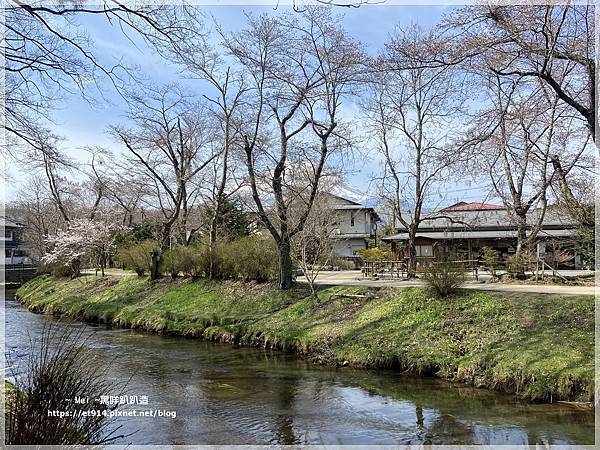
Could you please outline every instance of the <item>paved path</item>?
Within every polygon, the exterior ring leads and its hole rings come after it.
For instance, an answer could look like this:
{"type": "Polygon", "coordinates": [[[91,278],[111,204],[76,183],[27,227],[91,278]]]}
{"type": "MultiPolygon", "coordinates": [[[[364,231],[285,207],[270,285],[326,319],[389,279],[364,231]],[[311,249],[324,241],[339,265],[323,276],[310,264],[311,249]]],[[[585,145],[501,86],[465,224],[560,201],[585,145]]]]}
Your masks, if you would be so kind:
{"type": "MultiPolygon", "coordinates": [[[[595,295],[595,286],[575,286],[532,284],[485,283],[474,281],[467,281],[463,287],[469,289],[510,292],[542,293],[572,295],[595,295]]],[[[351,271],[331,271],[321,272],[316,279],[316,284],[325,285],[339,285],[358,286],[381,287],[419,287],[424,285],[420,280],[393,279],[388,278],[376,280],[362,278],[362,271],[356,270],[351,271]]],[[[299,279],[304,279],[304,277],[299,277],[299,279]]]]}
{"type": "MultiPolygon", "coordinates": [[[[316,284],[323,285],[336,285],[357,286],[380,287],[421,287],[425,285],[420,280],[392,279],[388,278],[376,280],[363,278],[362,274],[360,270],[350,270],[346,271],[324,271],[319,274],[316,280],[316,284]]],[[[465,282],[463,288],[470,289],[509,292],[542,293],[569,295],[595,295],[595,286],[575,286],[532,284],[485,283],[474,281],[465,282]]],[[[136,276],[135,272],[106,270],[104,274],[115,276],[136,276]]],[[[88,270],[83,272],[92,275],[96,272],[92,270],[88,270]]],[[[298,281],[304,281],[305,277],[298,277],[298,281]]],[[[484,275],[480,277],[484,280],[488,278],[484,275]]]]}

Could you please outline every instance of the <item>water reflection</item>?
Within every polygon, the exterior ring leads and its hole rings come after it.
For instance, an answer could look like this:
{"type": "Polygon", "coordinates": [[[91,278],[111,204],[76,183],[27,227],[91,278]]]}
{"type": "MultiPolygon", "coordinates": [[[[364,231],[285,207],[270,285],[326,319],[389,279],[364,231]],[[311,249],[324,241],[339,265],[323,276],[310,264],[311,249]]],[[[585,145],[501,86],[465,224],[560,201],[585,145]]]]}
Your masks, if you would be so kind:
{"type": "MultiPolygon", "coordinates": [[[[150,408],[176,411],[176,418],[131,418],[118,420],[125,433],[138,432],[120,443],[151,444],[488,444],[594,444],[593,413],[556,405],[535,405],[517,402],[511,396],[469,388],[432,379],[403,376],[393,372],[321,368],[283,353],[213,344],[195,340],[158,336],[127,330],[109,330],[103,327],[78,324],[61,326],[87,327],[94,334],[91,343],[98,356],[107,362],[112,361],[110,376],[117,380],[131,379],[128,389],[129,395],[148,395],[150,408]]],[[[34,336],[51,317],[33,314],[11,301],[7,301],[5,313],[7,350],[20,366],[26,361],[29,341],[25,329],[34,336]]]]}

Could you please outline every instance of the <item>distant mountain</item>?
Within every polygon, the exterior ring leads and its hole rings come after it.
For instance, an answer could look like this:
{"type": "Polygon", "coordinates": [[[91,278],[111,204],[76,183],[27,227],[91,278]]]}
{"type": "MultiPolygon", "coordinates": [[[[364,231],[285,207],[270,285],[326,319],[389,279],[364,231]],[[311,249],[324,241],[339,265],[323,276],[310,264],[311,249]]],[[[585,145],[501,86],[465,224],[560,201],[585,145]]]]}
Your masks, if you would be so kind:
{"type": "Polygon", "coordinates": [[[372,195],[362,192],[357,189],[346,184],[341,184],[331,189],[331,191],[333,194],[347,199],[364,205],[369,207],[373,207],[377,204],[377,199],[372,195]]]}

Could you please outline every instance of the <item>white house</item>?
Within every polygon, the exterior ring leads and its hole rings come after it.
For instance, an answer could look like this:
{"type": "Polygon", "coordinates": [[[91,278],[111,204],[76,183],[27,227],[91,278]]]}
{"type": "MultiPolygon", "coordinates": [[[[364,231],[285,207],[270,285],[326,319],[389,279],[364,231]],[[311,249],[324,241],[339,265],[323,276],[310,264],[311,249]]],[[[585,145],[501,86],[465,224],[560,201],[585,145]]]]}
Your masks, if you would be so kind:
{"type": "Polygon", "coordinates": [[[355,256],[357,251],[368,247],[368,243],[367,238],[376,239],[377,227],[377,223],[380,219],[374,209],[336,195],[328,194],[331,198],[331,207],[336,215],[336,227],[333,234],[334,244],[334,251],[337,256],[344,257],[350,257],[355,256]]]}
{"type": "Polygon", "coordinates": [[[22,241],[23,225],[5,217],[0,216],[0,225],[4,229],[4,233],[1,239],[1,245],[4,249],[2,261],[0,261],[0,265],[4,266],[8,265],[25,264],[30,264],[32,261],[28,254],[27,250],[23,248],[22,241]]]}

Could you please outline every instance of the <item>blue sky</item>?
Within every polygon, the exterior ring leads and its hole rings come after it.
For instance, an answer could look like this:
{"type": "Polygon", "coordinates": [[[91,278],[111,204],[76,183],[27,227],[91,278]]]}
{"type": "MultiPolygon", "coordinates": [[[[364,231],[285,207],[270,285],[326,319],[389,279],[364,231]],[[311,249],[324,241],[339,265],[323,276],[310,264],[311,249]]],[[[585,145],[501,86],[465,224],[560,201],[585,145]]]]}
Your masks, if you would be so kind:
{"type": "MultiPolygon", "coordinates": [[[[119,147],[105,132],[110,124],[124,123],[126,106],[115,90],[107,83],[102,88],[104,97],[90,102],[77,95],[70,96],[54,113],[55,129],[58,134],[66,138],[63,148],[75,159],[82,159],[82,146],[97,145],[108,147],[119,153],[119,147]]],[[[344,14],[344,23],[349,33],[365,44],[370,52],[376,53],[396,25],[405,26],[415,22],[426,28],[435,24],[452,6],[438,5],[408,6],[404,5],[367,5],[357,9],[339,9],[340,13],[344,14]]],[[[92,17],[88,16],[81,19],[80,23],[95,43],[95,52],[104,64],[110,65],[121,59],[129,65],[138,65],[141,74],[152,81],[160,82],[182,81],[178,69],[163,60],[131,32],[130,36],[137,45],[137,49],[118,28],[99,16],[92,17]]],[[[227,29],[236,29],[242,27],[244,20],[244,11],[267,12],[274,10],[271,6],[203,6],[227,29]]],[[[356,167],[356,173],[350,176],[350,185],[360,191],[367,191],[370,174],[377,170],[378,164],[367,156],[362,167],[356,167]]],[[[468,185],[447,188],[457,192],[449,193],[449,200],[456,198],[474,199],[481,198],[481,194],[468,185]],[[459,189],[469,189],[464,192],[459,189]]],[[[24,177],[20,176],[6,187],[6,200],[10,201],[24,177]]],[[[193,89],[202,93],[197,83],[190,82],[193,89]]],[[[351,111],[355,105],[348,105],[351,111]]]]}

